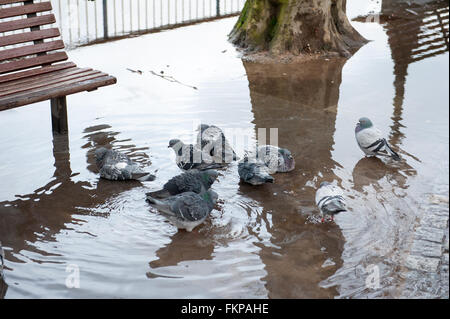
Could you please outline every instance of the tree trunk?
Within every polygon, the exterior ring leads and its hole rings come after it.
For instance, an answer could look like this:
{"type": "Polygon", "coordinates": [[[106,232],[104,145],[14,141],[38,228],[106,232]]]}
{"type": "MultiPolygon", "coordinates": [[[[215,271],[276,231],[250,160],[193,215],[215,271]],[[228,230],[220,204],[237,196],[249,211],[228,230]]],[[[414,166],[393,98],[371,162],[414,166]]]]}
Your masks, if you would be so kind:
{"type": "Polygon", "coordinates": [[[313,53],[336,52],[346,56],[363,45],[366,41],[350,24],[346,15],[346,0],[247,0],[240,17],[230,35],[230,39],[234,44],[251,52],[266,51],[276,54],[290,53],[296,55],[304,53],[313,53]]]}

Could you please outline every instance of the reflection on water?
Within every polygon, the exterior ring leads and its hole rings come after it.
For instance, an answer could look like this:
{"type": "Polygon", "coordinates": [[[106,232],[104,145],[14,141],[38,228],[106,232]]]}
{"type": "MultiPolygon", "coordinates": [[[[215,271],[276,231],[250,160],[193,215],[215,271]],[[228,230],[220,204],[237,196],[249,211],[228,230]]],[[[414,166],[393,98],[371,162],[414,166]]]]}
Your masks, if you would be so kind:
{"type": "Polygon", "coordinates": [[[315,210],[314,198],[316,189],[322,181],[341,180],[332,172],[339,164],[334,162],[331,155],[342,73],[346,61],[342,59],[313,61],[286,65],[263,65],[251,63],[243,63],[248,77],[255,126],[259,128],[279,128],[278,142],[281,147],[287,148],[296,156],[297,168],[292,173],[275,175],[276,182],[270,190],[273,194],[268,195],[254,188],[241,186],[240,191],[262,205],[264,214],[270,214],[271,224],[269,231],[271,235],[270,244],[263,244],[260,256],[266,267],[267,274],[264,278],[270,298],[297,298],[308,297],[319,298],[332,297],[336,292],[332,290],[317,290],[318,283],[333,273],[341,263],[341,258],[343,237],[339,229],[335,224],[321,225],[306,222],[308,215],[315,210]],[[336,264],[331,267],[321,267],[328,258],[336,264]]]}
{"type": "Polygon", "coordinates": [[[389,38],[389,43],[394,64],[395,82],[394,80],[395,94],[393,103],[394,107],[392,131],[390,138],[391,144],[398,144],[404,136],[400,131],[402,126],[401,124],[405,94],[405,87],[408,71],[408,66],[412,63],[445,53],[449,51],[448,27],[449,23],[449,17],[448,13],[449,7],[448,1],[442,0],[430,1],[424,6],[404,3],[400,3],[391,0],[383,1],[381,14],[386,17],[384,27],[389,38]]]}
{"type": "Polygon", "coordinates": [[[404,189],[408,188],[407,181],[408,177],[416,175],[418,173],[408,164],[404,163],[399,171],[399,167],[392,166],[391,163],[387,164],[380,159],[375,157],[363,157],[354,167],[352,174],[353,178],[354,190],[358,192],[365,192],[365,187],[373,187],[376,189],[381,189],[382,185],[378,185],[380,180],[385,179],[392,186],[392,190],[394,193],[396,186],[404,189]]]}
{"type": "MultiPolygon", "coordinates": [[[[151,35],[73,50],[74,60],[83,65],[92,65],[122,79],[118,84],[103,91],[76,95],[69,99],[70,136],[47,136],[39,133],[50,128],[29,118],[30,127],[15,128],[24,118],[41,116],[43,103],[0,113],[0,146],[9,152],[0,152],[0,181],[11,180],[12,184],[0,183],[0,238],[6,253],[7,298],[32,297],[267,298],[397,297],[401,293],[403,261],[409,247],[415,223],[428,208],[426,199],[431,192],[448,196],[448,104],[448,73],[440,72],[431,77],[422,69],[447,70],[449,60],[440,60],[440,48],[434,56],[411,48],[411,42],[402,42],[402,36],[394,40],[390,24],[417,35],[429,34],[414,17],[396,14],[396,19],[383,21],[383,26],[372,30],[367,23],[354,23],[369,38],[376,38],[349,60],[333,59],[278,65],[241,62],[225,37],[235,22],[235,18],[168,32],[163,35],[151,35]],[[145,202],[145,193],[158,189],[169,179],[180,172],[166,143],[173,137],[187,138],[196,120],[218,125],[226,129],[236,127],[252,132],[249,141],[254,144],[257,128],[278,128],[280,146],[290,149],[295,156],[297,167],[292,173],[275,175],[276,183],[257,187],[240,183],[235,162],[222,172],[213,188],[219,195],[219,203],[207,221],[191,233],[179,232],[145,202]],[[151,182],[110,182],[98,178],[93,152],[99,145],[119,150],[155,172],[157,179],[151,182]],[[364,158],[354,139],[354,124],[360,115],[373,115],[376,123],[389,134],[390,142],[402,151],[403,161],[394,164],[386,159],[364,158]],[[324,180],[337,182],[347,192],[349,211],[338,216],[335,223],[319,224],[314,199],[315,189],[324,180]],[[183,81],[195,84],[200,89],[194,90],[149,76],[139,75],[126,71],[131,60],[133,69],[156,69],[149,61],[162,61],[168,73],[183,81]],[[81,289],[67,289],[65,285],[67,264],[79,265],[81,275],[81,289]],[[194,43],[213,32],[216,36],[202,46],[186,46],[186,50],[170,51],[170,43],[187,42],[194,43]],[[368,268],[378,266],[381,276],[380,289],[366,287],[368,268]],[[377,69],[389,71],[381,76],[372,69],[375,60],[377,69]],[[102,61],[106,51],[114,64],[102,61]],[[46,150],[43,140],[53,144],[46,150]],[[420,84],[412,88],[408,86],[414,81],[420,84]],[[116,48],[129,48],[126,53],[116,48]]],[[[244,145],[236,145],[237,154],[242,157],[244,145]]],[[[383,13],[387,10],[387,0],[383,5],[383,13]]]]}

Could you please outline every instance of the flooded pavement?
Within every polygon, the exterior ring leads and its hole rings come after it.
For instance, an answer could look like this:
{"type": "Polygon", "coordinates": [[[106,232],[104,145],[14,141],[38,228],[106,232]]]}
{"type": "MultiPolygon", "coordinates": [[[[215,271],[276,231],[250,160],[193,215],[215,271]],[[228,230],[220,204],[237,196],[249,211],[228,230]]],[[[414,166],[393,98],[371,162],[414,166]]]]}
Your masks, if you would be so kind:
{"type": "MultiPolygon", "coordinates": [[[[234,18],[72,50],[67,53],[78,65],[100,69],[119,78],[116,85],[68,97],[69,135],[52,137],[49,104],[45,102],[2,112],[0,119],[0,240],[5,251],[6,298],[329,298],[412,297],[404,293],[424,273],[409,271],[405,265],[415,238],[415,231],[429,211],[448,212],[449,104],[448,37],[442,48],[438,29],[424,23],[438,18],[411,19],[417,14],[393,15],[387,1],[379,8],[374,1],[352,1],[348,4],[350,17],[365,16],[372,10],[381,10],[380,23],[354,21],[354,25],[370,42],[348,60],[338,58],[284,65],[242,62],[226,36],[235,22],[234,18]],[[145,202],[145,193],[156,189],[179,172],[173,152],[167,148],[169,139],[194,140],[193,130],[200,122],[214,124],[249,138],[235,140],[235,149],[241,158],[247,146],[255,144],[257,128],[278,128],[279,145],[291,150],[298,165],[294,172],[275,175],[275,184],[253,187],[239,183],[236,163],[224,170],[212,189],[219,194],[219,204],[207,221],[191,233],[177,230],[145,202]],[[120,150],[150,169],[158,178],[152,182],[109,182],[98,178],[93,152],[100,145],[120,150]],[[360,116],[369,116],[403,158],[401,162],[364,157],[354,138],[354,127],[360,116]],[[314,199],[315,189],[325,180],[333,181],[346,191],[349,211],[338,215],[335,223],[319,224],[314,199]],[[80,288],[68,288],[73,271],[79,270],[80,288]],[[178,82],[170,82],[150,72],[174,77],[178,82]],[[394,36],[395,31],[402,28],[404,36],[394,36]],[[378,273],[379,281],[371,281],[378,273]]],[[[430,279],[437,288],[430,297],[448,297],[448,277],[438,277],[446,269],[441,267],[438,276],[430,279]]],[[[448,2],[438,2],[431,12],[443,10],[448,32],[448,2]]]]}

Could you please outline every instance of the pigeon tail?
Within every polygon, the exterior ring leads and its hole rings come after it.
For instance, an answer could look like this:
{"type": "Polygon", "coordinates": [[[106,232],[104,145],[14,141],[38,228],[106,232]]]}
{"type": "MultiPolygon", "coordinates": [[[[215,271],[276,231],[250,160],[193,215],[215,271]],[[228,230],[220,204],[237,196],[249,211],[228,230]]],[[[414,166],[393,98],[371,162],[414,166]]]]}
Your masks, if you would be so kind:
{"type": "Polygon", "coordinates": [[[386,149],[390,156],[396,161],[400,161],[401,159],[398,153],[394,151],[391,147],[387,142],[385,139],[385,141],[386,149]]]}
{"type": "Polygon", "coordinates": [[[151,196],[147,196],[146,200],[155,208],[163,215],[167,216],[168,217],[175,217],[176,215],[172,212],[170,210],[169,206],[165,203],[159,200],[154,198],[151,196]]]}

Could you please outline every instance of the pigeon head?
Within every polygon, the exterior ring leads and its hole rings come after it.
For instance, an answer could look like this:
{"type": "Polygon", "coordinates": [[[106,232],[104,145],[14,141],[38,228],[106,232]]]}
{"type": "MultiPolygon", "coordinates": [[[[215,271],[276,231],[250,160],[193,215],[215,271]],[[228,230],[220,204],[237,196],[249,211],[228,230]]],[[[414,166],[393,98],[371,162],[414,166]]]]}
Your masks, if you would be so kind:
{"type": "Polygon", "coordinates": [[[96,148],[95,153],[96,161],[98,162],[102,162],[104,158],[108,151],[109,150],[104,147],[101,147],[97,149],[96,148]]]}
{"type": "Polygon", "coordinates": [[[181,140],[177,139],[173,139],[169,141],[169,145],[168,148],[175,148],[176,146],[179,147],[183,145],[183,142],[181,140]]]}
{"type": "Polygon", "coordinates": [[[279,166],[278,171],[281,172],[289,172],[295,169],[295,160],[292,155],[290,151],[286,149],[280,148],[279,151],[279,166]]]}
{"type": "Polygon", "coordinates": [[[212,185],[218,177],[219,175],[217,171],[213,170],[207,170],[200,173],[202,174],[202,178],[205,183],[209,185],[212,185]]]}
{"type": "Polygon", "coordinates": [[[198,127],[197,131],[203,132],[207,130],[210,126],[211,125],[204,124],[200,124],[198,127]]]}
{"type": "Polygon", "coordinates": [[[320,188],[330,185],[330,183],[328,182],[323,182],[321,183],[319,188],[320,188]]]}
{"type": "Polygon", "coordinates": [[[373,125],[370,119],[366,117],[361,117],[363,118],[360,118],[358,123],[357,126],[358,128],[358,126],[362,129],[369,128],[373,126],[373,125]]]}
{"type": "Polygon", "coordinates": [[[201,195],[203,200],[209,204],[209,206],[213,207],[216,203],[218,199],[218,194],[215,192],[211,190],[209,190],[201,195]]]}

